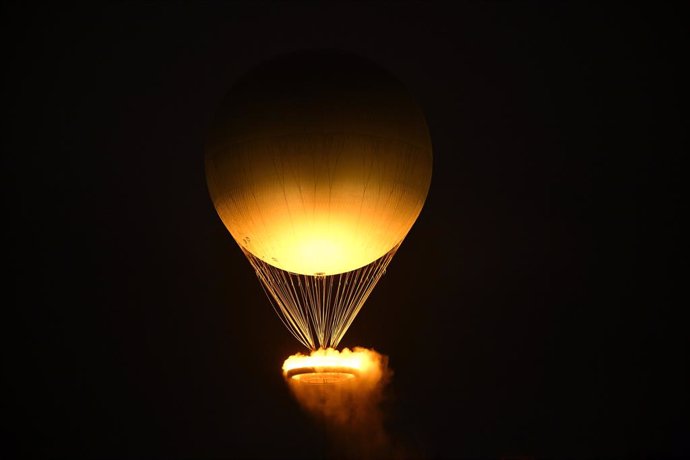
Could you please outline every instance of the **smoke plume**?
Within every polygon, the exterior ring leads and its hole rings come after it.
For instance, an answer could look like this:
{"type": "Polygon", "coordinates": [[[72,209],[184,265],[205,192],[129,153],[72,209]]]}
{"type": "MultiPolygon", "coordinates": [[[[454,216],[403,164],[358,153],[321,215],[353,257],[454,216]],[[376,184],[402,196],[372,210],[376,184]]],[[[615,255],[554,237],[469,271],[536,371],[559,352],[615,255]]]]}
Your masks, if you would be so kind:
{"type": "Polygon", "coordinates": [[[390,381],[392,373],[388,366],[388,358],[372,350],[357,347],[352,350],[346,348],[339,352],[333,349],[323,349],[312,352],[311,356],[295,355],[286,360],[283,369],[291,391],[301,406],[321,424],[327,432],[332,443],[332,457],[347,459],[374,459],[399,457],[384,428],[384,420],[381,404],[386,384],[390,381]],[[336,368],[344,369],[351,368],[356,369],[356,377],[341,380],[316,383],[288,376],[288,370],[301,366],[308,366],[316,372],[326,371],[336,368]]]}

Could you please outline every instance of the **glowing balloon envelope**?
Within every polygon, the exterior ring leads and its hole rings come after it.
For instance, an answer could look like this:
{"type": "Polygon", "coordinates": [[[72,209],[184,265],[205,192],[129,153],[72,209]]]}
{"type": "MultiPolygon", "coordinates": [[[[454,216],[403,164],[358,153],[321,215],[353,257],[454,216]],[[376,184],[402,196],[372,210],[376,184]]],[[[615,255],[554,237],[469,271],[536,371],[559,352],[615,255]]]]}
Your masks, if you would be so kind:
{"type": "Polygon", "coordinates": [[[206,173],[210,194],[220,218],[252,263],[287,327],[306,337],[306,344],[313,349],[317,341],[323,346],[334,345],[344,333],[338,322],[347,328],[420,213],[430,185],[432,165],[431,144],[423,114],[401,83],[388,73],[362,58],[334,52],[310,52],[290,55],[265,63],[241,79],[225,98],[210,129],[206,147],[206,173]],[[291,311],[295,308],[303,309],[304,317],[291,311]],[[311,297],[329,294],[329,298],[316,299],[311,297]]]}

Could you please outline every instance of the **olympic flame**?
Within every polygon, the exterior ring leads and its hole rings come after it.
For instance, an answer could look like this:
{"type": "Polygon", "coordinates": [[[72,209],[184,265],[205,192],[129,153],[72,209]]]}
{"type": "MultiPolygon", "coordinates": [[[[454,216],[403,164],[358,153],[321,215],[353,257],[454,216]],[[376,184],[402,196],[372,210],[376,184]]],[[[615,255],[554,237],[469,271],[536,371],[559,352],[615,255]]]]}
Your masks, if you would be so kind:
{"type": "Polygon", "coordinates": [[[331,348],[315,350],[310,355],[296,354],[286,359],[283,365],[283,373],[293,394],[302,407],[326,427],[332,439],[338,458],[381,458],[391,451],[390,443],[384,429],[383,416],[380,406],[384,388],[392,373],[388,368],[388,358],[372,350],[357,347],[351,350],[346,348],[340,351],[331,348]]]}
{"type": "Polygon", "coordinates": [[[352,350],[346,348],[341,351],[331,348],[314,350],[310,355],[296,354],[286,359],[283,365],[284,375],[287,379],[309,384],[317,384],[340,383],[351,379],[358,380],[360,386],[364,381],[373,382],[378,382],[381,378],[383,370],[382,356],[373,351],[362,348],[356,348],[352,350]]]}

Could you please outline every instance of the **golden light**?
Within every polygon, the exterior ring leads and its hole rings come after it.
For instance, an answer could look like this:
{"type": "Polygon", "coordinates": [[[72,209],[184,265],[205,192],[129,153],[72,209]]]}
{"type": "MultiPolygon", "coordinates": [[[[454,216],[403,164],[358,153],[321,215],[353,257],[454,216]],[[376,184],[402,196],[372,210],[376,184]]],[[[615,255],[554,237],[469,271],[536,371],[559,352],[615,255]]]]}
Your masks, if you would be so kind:
{"type": "Polygon", "coordinates": [[[358,133],[332,134],[315,132],[281,140],[290,146],[286,153],[259,141],[222,146],[235,154],[223,155],[223,151],[212,150],[207,162],[209,186],[218,213],[232,235],[242,248],[270,265],[290,272],[309,275],[342,273],[360,268],[383,256],[403,240],[421,211],[428,190],[431,172],[430,146],[419,141],[414,145],[403,139],[382,140],[358,133]],[[292,149],[302,151],[301,155],[290,156],[292,149]]]}
{"type": "Polygon", "coordinates": [[[209,190],[218,214],[238,244],[256,258],[285,271],[309,275],[333,275],[358,269],[384,256],[402,241],[420,213],[430,185],[432,164],[431,143],[423,114],[402,84],[389,74],[367,61],[347,55],[310,55],[269,63],[238,83],[221,108],[213,124],[206,147],[206,168],[209,190]]]}
{"type": "Polygon", "coordinates": [[[336,384],[358,379],[367,379],[379,372],[379,355],[367,349],[357,348],[350,350],[346,348],[341,351],[331,348],[315,350],[310,355],[296,354],[286,359],[283,365],[283,374],[289,380],[303,384],[336,384]]]}

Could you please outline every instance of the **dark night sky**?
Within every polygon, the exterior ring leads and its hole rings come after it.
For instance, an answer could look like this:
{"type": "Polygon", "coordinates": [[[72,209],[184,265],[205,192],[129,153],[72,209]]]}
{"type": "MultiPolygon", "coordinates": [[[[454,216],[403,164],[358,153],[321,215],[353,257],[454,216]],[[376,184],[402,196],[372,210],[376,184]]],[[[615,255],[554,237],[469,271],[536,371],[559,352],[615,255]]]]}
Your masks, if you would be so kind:
{"type": "Polygon", "coordinates": [[[89,458],[319,458],[329,453],[325,436],[292,400],[279,372],[284,357],[301,350],[274,314],[246,260],[215,213],[206,189],[203,165],[204,132],[222,96],[238,77],[257,63],[281,53],[308,48],[335,48],[360,54],[393,72],[410,88],[426,112],[434,147],[434,175],[426,208],[343,343],[371,347],[389,356],[395,375],[385,403],[389,433],[411,452],[428,458],[573,457],[664,457],[689,455],[687,323],[679,318],[687,307],[685,261],[680,261],[681,155],[688,125],[687,106],[682,106],[680,66],[687,53],[685,22],[674,7],[556,7],[473,2],[469,5],[310,3],[217,4],[120,2],[100,7],[48,5],[2,6],[3,116],[2,157],[5,285],[3,307],[3,431],[2,456],[89,458]]]}

